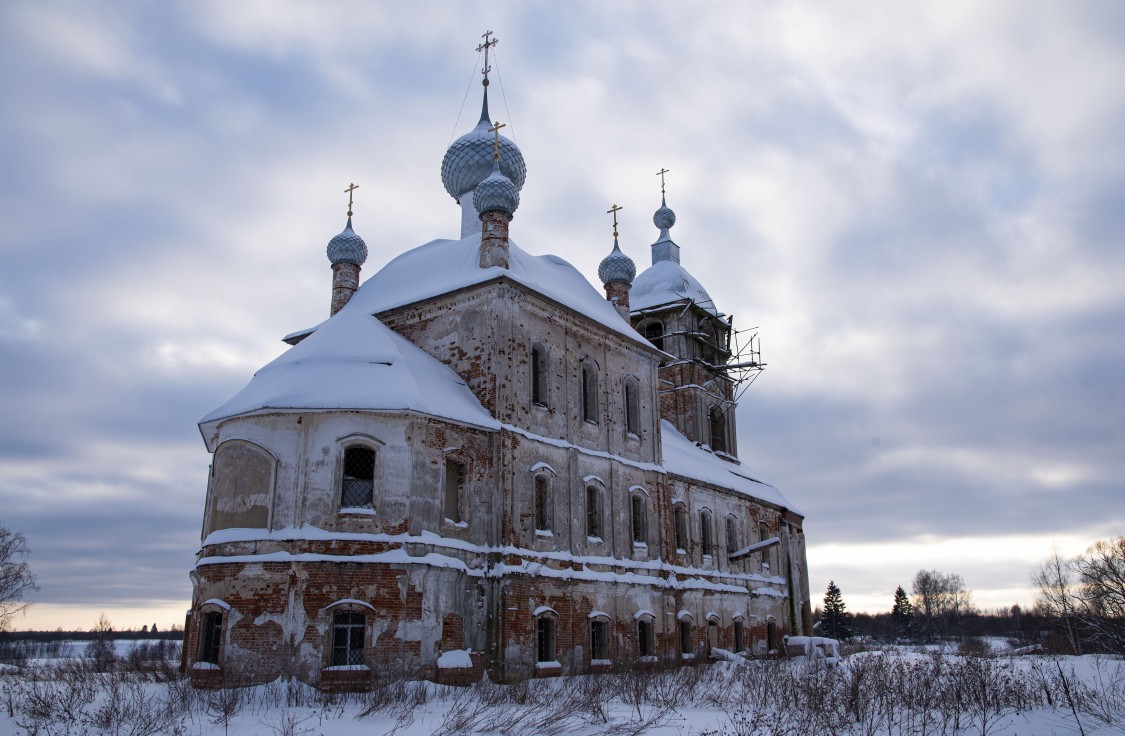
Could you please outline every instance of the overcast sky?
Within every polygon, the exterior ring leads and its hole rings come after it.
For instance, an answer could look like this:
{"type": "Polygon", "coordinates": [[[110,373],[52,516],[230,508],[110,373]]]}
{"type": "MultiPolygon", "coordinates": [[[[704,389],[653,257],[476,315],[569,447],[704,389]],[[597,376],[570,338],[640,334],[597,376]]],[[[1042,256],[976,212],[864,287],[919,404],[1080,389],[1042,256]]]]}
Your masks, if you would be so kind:
{"type": "Polygon", "coordinates": [[[492,111],[523,150],[529,173],[511,233],[525,250],[563,255],[591,278],[612,244],[608,205],[620,203],[621,248],[646,267],[663,166],[683,262],[740,327],[759,326],[766,369],[738,409],[740,454],[805,512],[814,602],[834,578],[852,610],[888,610],[894,589],[921,568],[960,573],[982,607],[1031,603],[1027,571],[1056,546],[1066,555],[1125,530],[1125,8],[1122,2],[794,2],[446,3],[416,4],[240,2],[11,2],[0,6],[0,521],[27,534],[41,587],[35,608],[17,627],[91,626],[103,610],[118,626],[182,623],[199,536],[209,459],[195,424],[285,348],[279,337],[325,318],[331,290],[325,244],[343,226],[348,182],[358,182],[355,227],[370,247],[366,276],[409,247],[458,234],[459,213],[440,184],[440,160],[452,137],[470,129],[480,113],[476,47],[487,28],[499,37],[492,111]]]}

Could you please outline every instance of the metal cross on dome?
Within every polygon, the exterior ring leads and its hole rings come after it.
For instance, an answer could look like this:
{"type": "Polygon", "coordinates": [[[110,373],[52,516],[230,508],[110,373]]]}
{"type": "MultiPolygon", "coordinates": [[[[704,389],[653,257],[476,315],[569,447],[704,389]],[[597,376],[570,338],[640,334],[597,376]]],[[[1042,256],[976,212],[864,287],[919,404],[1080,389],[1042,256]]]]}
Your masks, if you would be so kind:
{"type": "Polygon", "coordinates": [[[348,209],[347,216],[350,218],[353,214],[352,210],[353,206],[353,193],[355,189],[359,188],[359,186],[351,182],[349,186],[344,190],[349,196],[348,209]]]}
{"type": "Polygon", "coordinates": [[[663,196],[665,193],[665,180],[664,175],[671,172],[663,167],[656,175],[661,176],[661,191],[663,196]]]}
{"type": "Polygon", "coordinates": [[[489,84],[488,75],[491,69],[488,61],[490,48],[498,44],[498,39],[489,38],[494,34],[490,29],[481,36],[486,40],[475,49],[479,52],[483,50],[485,55],[484,64],[482,71],[483,79],[482,83],[485,87],[489,84]]]}
{"type": "Polygon", "coordinates": [[[615,204],[607,212],[613,214],[613,226],[614,230],[613,234],[616,239],[619,234],[617,228],[618,228],[617,217],[617,212],[623,208],[615,204]]]}
{"type": "Polygon", "coordinates": [[[495,137],[494,144],[494,161],[498,162],[499,158],[499,130],[507,125],[503,124],[497,121],[498,122],[494,122],[493,126],[488,128],[488,131],[494,133],[495,137]]]}

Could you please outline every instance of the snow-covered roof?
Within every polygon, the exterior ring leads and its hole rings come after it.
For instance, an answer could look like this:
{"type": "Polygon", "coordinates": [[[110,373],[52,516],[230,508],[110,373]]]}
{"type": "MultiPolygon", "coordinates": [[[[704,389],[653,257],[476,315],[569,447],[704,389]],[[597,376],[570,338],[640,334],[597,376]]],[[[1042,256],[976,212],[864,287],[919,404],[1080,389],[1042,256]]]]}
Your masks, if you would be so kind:
{"type": "Polygon", "coordinates": [[[678,263],[670,260],[662,260],[655,263],[634,279],[630,295],[630,308],[633,312],[657,307],[690,299],[699,306],[712,314],[719,314],[711,298],[700,282],[678,263]]]}
{"type": "Polygon", "coordinates": [[[669,473],[686,477],[735,491],[801,514],[782,494],[776,487],[761,479],[750,467],[743,463],[735,464],[722,459],[692,442],[684,436],[668,421],[662,419],[660,428],[662,440],[663,466],[669,473]]]}
{"type": "Polygon", "coordinates": [[[480,232],[459,240],[435,240],[400,254],[362,284],[342,311],[359,311],[374,314],[505,276],[554,301],[597,322],[632,341],[651,349],[651,345],[634,330],[582,274],[563,258],[553,255],[531,255],[509,240],[509,268],[492,267],[483,269],[479,267],[480,232]]]}
{"type": "Polygon", "coordinates": [[[247,385],[232,398],[203,418],[201,424],[264,410],[303,410],[324,409],[412,411],[486,428],[499,428],[499,424],[483,407],[458,375],[363,311],[341,310],[305,339],[259,370],[247,385]]]}

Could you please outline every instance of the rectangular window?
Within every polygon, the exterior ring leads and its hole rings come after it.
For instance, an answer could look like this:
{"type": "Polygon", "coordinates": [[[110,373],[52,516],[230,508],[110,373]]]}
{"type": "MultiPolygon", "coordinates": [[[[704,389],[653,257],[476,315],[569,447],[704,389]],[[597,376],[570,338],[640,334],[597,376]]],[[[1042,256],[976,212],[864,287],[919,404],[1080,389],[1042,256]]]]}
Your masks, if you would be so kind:
{"type": "Polygon", "coordinates": [[[674,518],[675,546],[679,550],[686,550],[688,546],[688,517],[686,509],[681,505],[675,507],[674,518]]]}
{"type": "Polygon", "coordinates": [[[214,664],[219,664],[219,659],[222,636],[222,613],[215,611],[210,611],[204,614],[200,633],[201,637],[199,661],[214,664]]]}
{"type": "Polygon", "coordinates": [[[332,666],[343,666],[363,664],[364,635],[365,618],[362,614],[352,611],[346,611],[335,614],[333,618],[333,637],[332,666]]]}
{"type": "Polygon", "coordinates": [[[646,515],[645,502],[643,497],[638,494],[634,494],[631,498],[632,524],[633,542],[643,544],[647,542],[646,515]]]}
{"type": "Polygon", "coordinates": [[[608,622],[595,620],[591,622],[590,635],[590,643],[591,659],[598,660],[603,660],[608,659],[608,622]]]}
{"type": "Polygon", "coordinates": [[[552,529],[552,506],[548,481],[543,475],[535,477],[534,485],[535,529],[546,531],[552,529]]]}
{"type": "Polygon", "coordinates": [[[638,635],[638,651],[640,657],[654,656],[653,635],[653,626],[651,621],[643,619],[638,621],[637,631],[638,635]]]}
{"type": "Polygon", "coordinates": [[[597,390],[597,375],[595,366],[590,361],[583,361],[581,368],[581,395],[583,420],[596,424],[598,423],[597,390]]]}
{"type": "Polygon", "coordinates": [[[627,432],[638,437],[640,433],[638,391],[636,383],[633,379],[627,379],[625,383],[625,415],[627,432]]]}
{"type": "Polygon", "coordinates": [[[443,510],[446,519],[455,522],[462,522],[462,492],[464,480],[464,466],[451,458],[446,458],[443,510]]]}
{"type": "Polygon", "coordinates": [[[744,626],[742,620],[735,620],[734,625],[734,651],[739,652],[745,649],[744,638],[744,626]]]}
{"type": "Polygon", "coordinates": [[[691,625],[690,621],[686,619],[682,619],[679,624],[680,634],[680,648],[682,654],[690,654],[693,652],[692,647],[692,640],[691,625]]]}
{"type": "Polygon", "coordinates": [[[537,344],[532,347],[531,358],[531,377],[532,403],[547,407],[547,400],[546,381],[547,377],[546,350],[543,346],[537,344]]]}
{"type": "Polygon", "coordinates": [[[586,492],[586,507],[587,537],[601,537],[601,515],[600,492],[595,487],[587,487],[586,492]]]}
{"type": "Polygon", "coordinates": [[[345,450],[341,495],[341,507],[368,507],[372,505],[373,497],[373,483],[375,460],[375,453],[372,449],[363,447],[350,447],[345,450]]]}
{"type": "Polygon", "coordinates": [[[537,631],[537,661],[542,662],[550,662],[555,661],[554,638],[554,621],[546,616],[538,618],[537,631]]]}
{"type": "Polygon", "coordinates": [[[708,556],[712,554],[713,538],[712,521],[711,514],[707,511],[702,511],[700,515],[701,548],[703,555],[708,556]]]}

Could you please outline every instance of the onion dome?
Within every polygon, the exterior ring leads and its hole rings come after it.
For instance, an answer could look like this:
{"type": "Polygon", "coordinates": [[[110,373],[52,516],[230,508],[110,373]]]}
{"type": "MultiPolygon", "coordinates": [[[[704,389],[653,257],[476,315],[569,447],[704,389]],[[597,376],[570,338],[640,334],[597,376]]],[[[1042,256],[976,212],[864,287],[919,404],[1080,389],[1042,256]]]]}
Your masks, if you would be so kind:
{"type": "Polygon", "coordinates": [[[603,284],[620,283],[631,284],[636,276],[636,267],[632,259],[623,253],[620,249],[615,237],[613,251],[599,264],[598,275],[603,284]]]}
{"type": "Polygon", "coordinates": [[[368,252],[365,241],[352,230],[351,216],[349,216],[344,230],[331,239],[327,247],[327,255],[330,261],[334,265],[341,263],[350,263],[361,266],[367,258],[368,252]]]}
{"type": "Polygon", "coordinates": [[[662,194],[662,205],[654,214],[653,219],[654,225],[660,230],[665,231],[671,228],[675,224],[676,218],[674,211],[667,206],[665,199],[662,194]]]}
{"type": "Polygon", "coordinates": [[[473,195],[473,204],[479,216],[489,211],[499,210],[512,216],[519,204],[519,189],[508,177],[504,175],[498,165],[494,162],[492,173],[476,186],[473,195]]]}
{"type": "MultiPolygon", "coordinates": [[[[441,168],[442,182],[447,192],[459,203],[463,195],[472,191],[489,176],[493,169],[494,137],[488,130],[491,124],[489,120],[486,89],[483,103],[481,119],[473,130],[454,141],[446,151],[441,168]]],[[[523,187],[526,177],[526,166],[521,150],[509,139],[500,135],[499,140],[499,169],[514,185],[517,192],[523,187]]]]}

